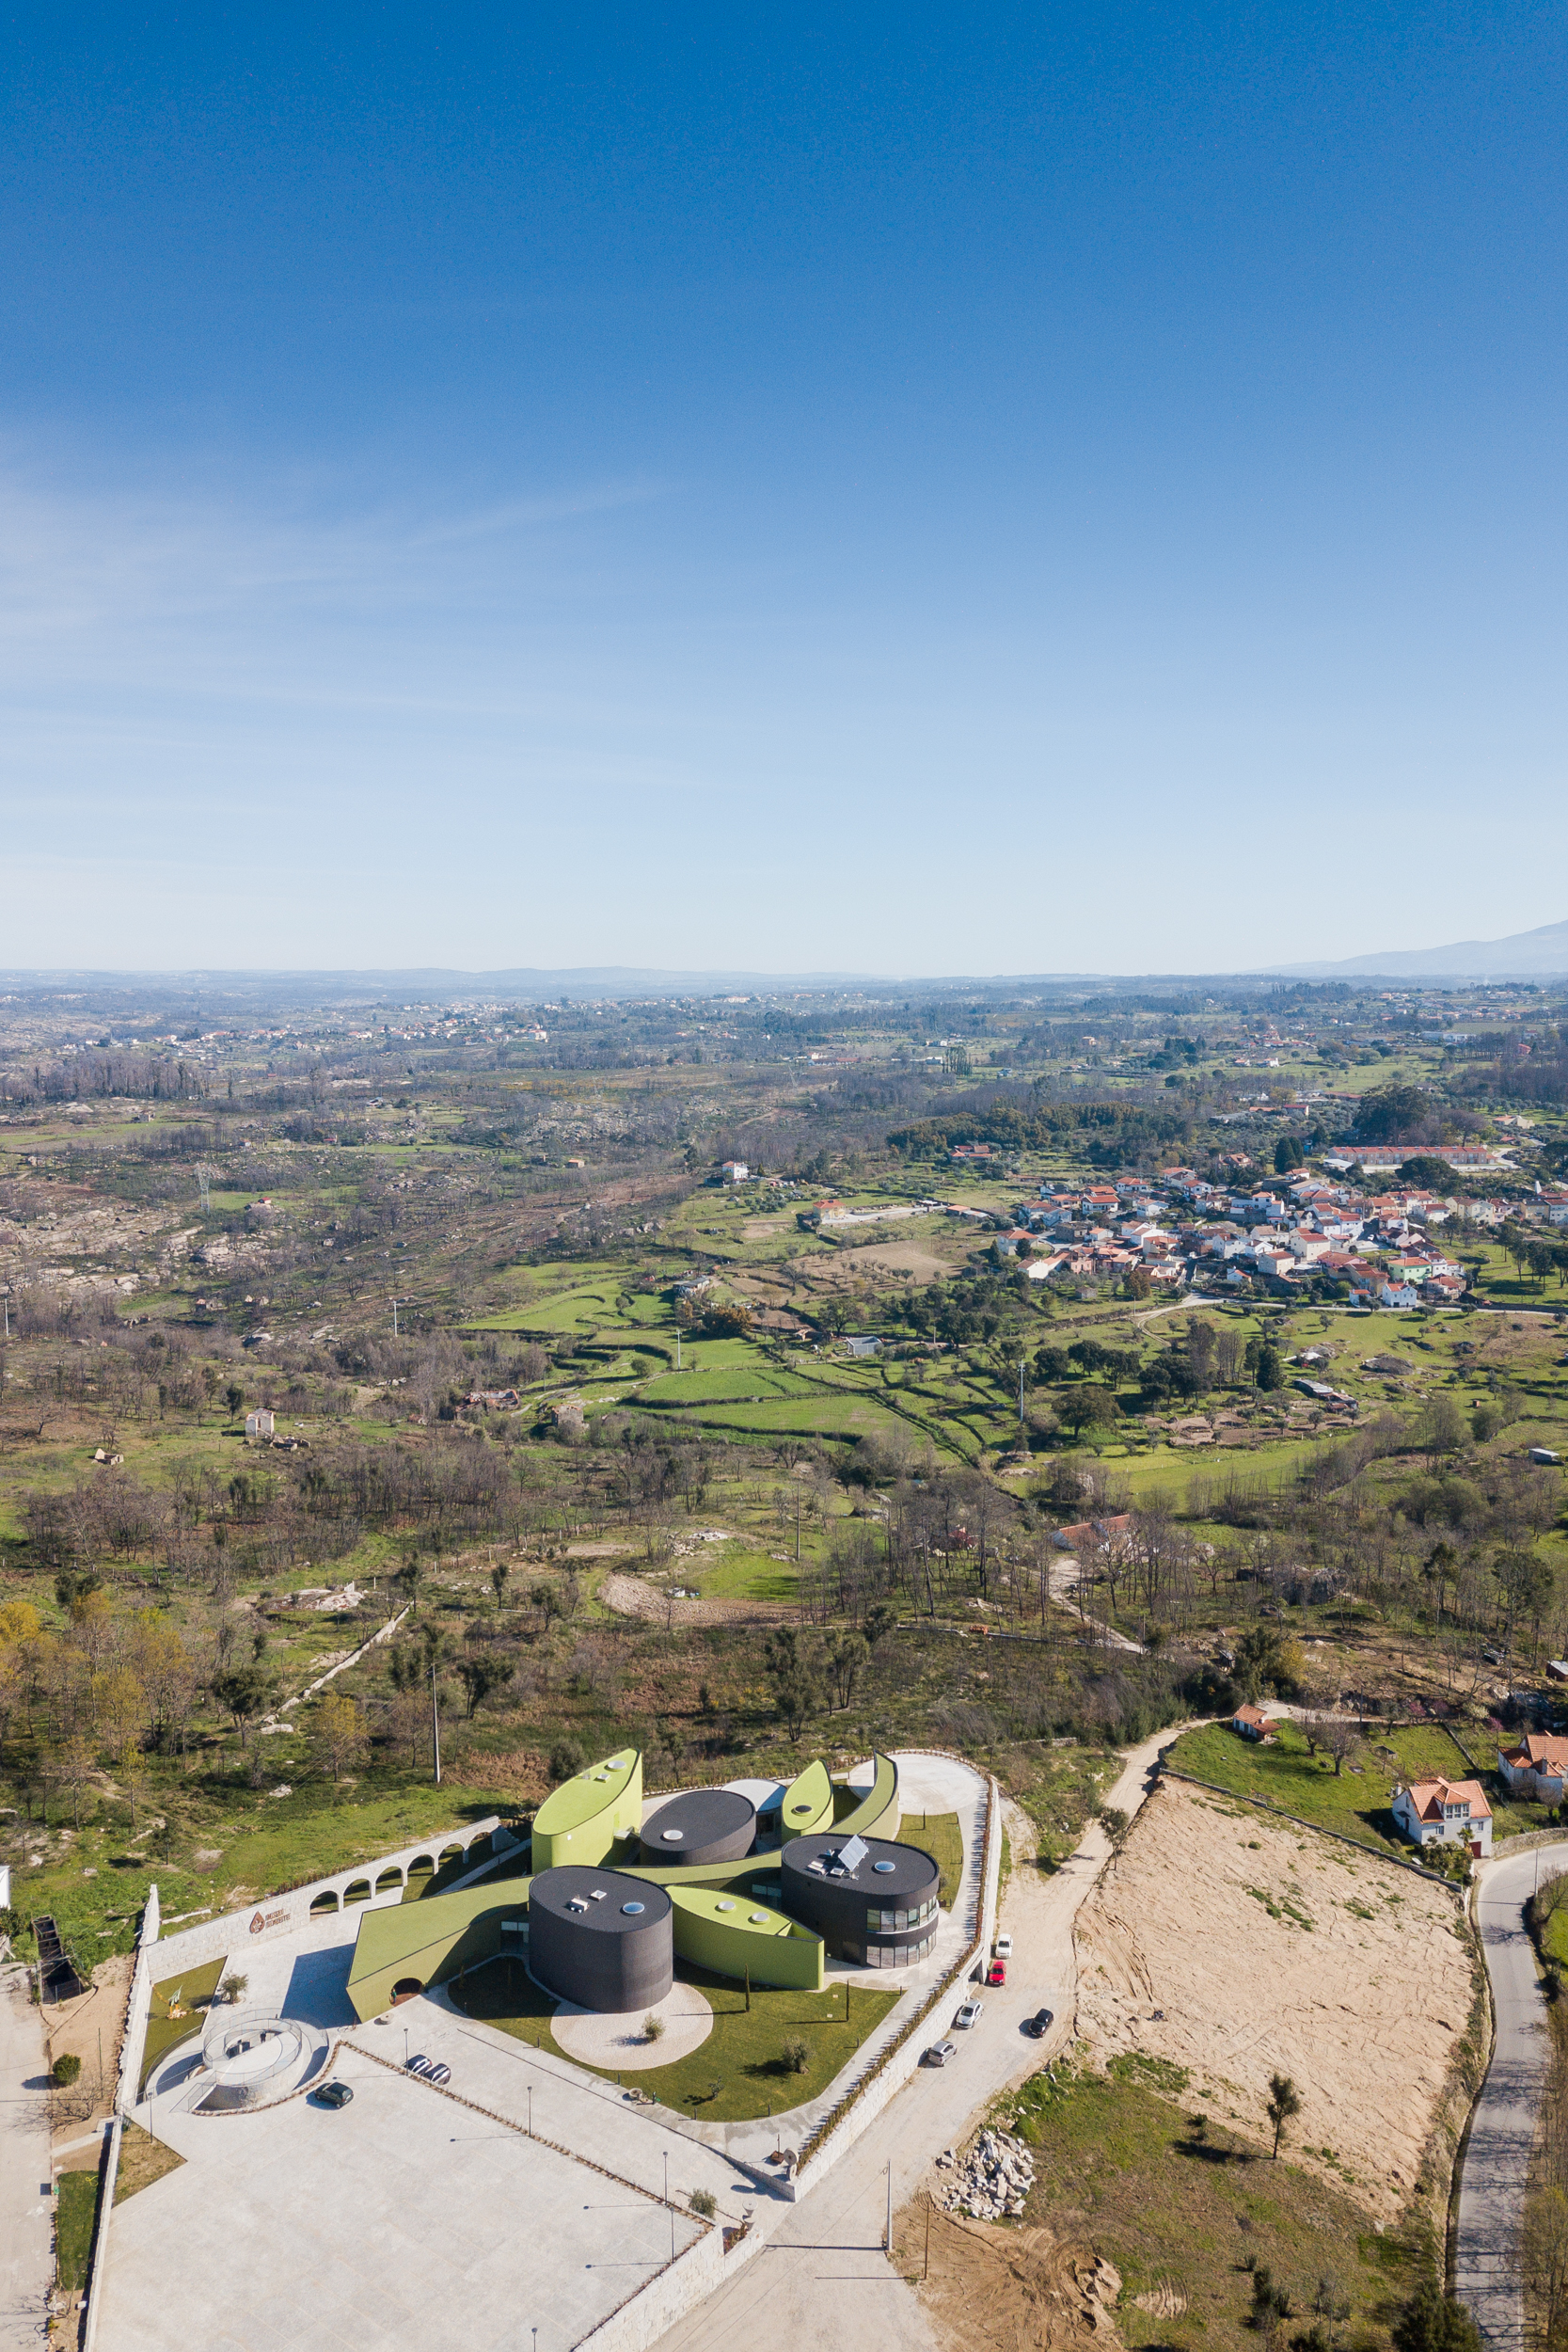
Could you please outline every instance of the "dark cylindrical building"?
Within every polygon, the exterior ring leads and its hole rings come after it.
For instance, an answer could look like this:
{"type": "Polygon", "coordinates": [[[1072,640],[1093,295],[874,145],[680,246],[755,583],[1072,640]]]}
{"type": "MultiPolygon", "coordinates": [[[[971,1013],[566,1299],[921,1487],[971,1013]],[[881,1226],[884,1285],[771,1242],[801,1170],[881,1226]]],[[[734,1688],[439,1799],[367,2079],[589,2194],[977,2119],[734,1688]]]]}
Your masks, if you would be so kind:
{"type": "Polygon", "coordinates": [[[940,1873],[936,1861],[917,1848],[882,1840],[844,1837],[842,1833],[828,1832],[800,1836],[784,1847],[780,1857],[783,1910],[820,1934],[831,1956],[873,1968],[909,1965],[930,1953],[937,1931],[940,1873]]]}
{"type": "Polygon", "coordinates": [[[555,1996],[585,2009],[613,2013],[646,2010],[667,1995],[673,1982],[673,1905],[662,1888],[609,1869],[562,1865],[534,1876],[530,1888],[529,1970],[538,1983],[555,1996]]]}
{"type": "Polygon", "coordinates": [[[751,1851],[755,1840],[756,1814],[751,1800],[737,1791],[722,1788],[699,1788],[672,1798],[648,1818],[640,1832],[641,1860],[650,1866],[709,1865],[741,1858],[751,1851]]]}

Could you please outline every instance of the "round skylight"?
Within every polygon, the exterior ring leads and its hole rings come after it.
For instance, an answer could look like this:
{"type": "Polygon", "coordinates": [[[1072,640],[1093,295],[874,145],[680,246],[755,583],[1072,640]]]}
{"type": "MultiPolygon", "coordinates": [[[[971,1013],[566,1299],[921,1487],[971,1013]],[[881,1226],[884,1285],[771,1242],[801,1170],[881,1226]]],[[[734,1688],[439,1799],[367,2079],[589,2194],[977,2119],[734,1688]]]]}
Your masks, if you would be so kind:
{"type": "Polygon", "coordinates": [[[629,1916],[641,1915],[644,1911],[645,1907],[641,1901],[629,1901],[622,1905],[623,1914],[629,1916]]]}
{"type": "Polygon", "coordinates": [[[736,1907],[734,1900],[721,1900],[716,1903],[716,1911],[723,1913],[732,1912],[736,1907]]]}
{"type": "Polygon", "coordinates": [[[768,1920],[768,1913],[760,1911],[750,1914],[750,1923],[756,1924],[766,1924],[768,1920]]]}
{"type": "Polygon", "coordinates": [[[683,1842],[684,1838],[684,1832],[678,1828],[667,1828],[661,1834],[662,1840],[669,1843],[683,1842]]]}

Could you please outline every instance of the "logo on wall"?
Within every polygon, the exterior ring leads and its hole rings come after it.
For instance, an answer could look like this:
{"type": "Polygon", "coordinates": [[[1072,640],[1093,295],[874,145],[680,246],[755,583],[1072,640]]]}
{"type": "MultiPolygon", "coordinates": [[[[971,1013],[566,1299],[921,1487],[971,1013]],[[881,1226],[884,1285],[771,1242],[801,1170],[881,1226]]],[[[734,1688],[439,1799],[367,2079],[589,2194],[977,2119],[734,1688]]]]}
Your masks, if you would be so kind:
{"type": "Polygon", "coordinates": [[[290,1915],[286,1907],[264,1914],[258,1911],[249,1923],[249,1932],[254,1936],[272,1927],[287,1923],[290,1915]]]}
{"type": "Polygon", "coordinates": [[[261,1914],[259,1910],[253,1916],[249,1924],[249,1931],[252,1935],[261,1932],[265,1923],[261,1914]]]}

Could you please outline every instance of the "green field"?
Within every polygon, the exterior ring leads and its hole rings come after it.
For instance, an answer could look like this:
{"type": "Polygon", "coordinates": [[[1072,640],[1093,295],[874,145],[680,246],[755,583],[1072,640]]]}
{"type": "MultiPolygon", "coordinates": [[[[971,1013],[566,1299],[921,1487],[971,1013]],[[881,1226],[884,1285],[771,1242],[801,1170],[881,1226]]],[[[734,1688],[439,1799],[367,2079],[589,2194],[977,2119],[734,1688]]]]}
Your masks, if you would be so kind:
{"type": "MultiPolygon", "coordinates": [[[[1244,1797],[1256,1795],[1298,1818],[1412,1859],[1413,1848],[1399,1834],[1389,1806],[1395,1782],[1421,1777],[1472,1778],[1461,1751],[1446,1732],[1434,1726],[1386,1731],[1370,1724],[1363,1753],[1337,1777],[1331,1759],[1310,1756],[1303,1732],[1292,1723],[1281,1722],[1270,1742],[1255,1745],[1220,1724],[1181,1735],[1167,1756],[1171,1767],[1244,1797]]],[[[1494,1816],[1495,1838],[1545,1825],[1545,1807],[1514,1803],[1493,1768],[1481,1775],[1494,1816]]],[[[1471,1746],[1471,1752],[1484,1767],[1487,1753],[1471,1746]]]]}
{"type": "Polygon", "coordinates": [[[904,1814],[898,1835],[899,1842],[927,1852],[938,1865],[941,1874],[938,1899],[942,1909],[951,1911],[963,1877],[963,1846],[958,1818],[956,1813],[933,1815],[922,1814],[904,1814]]]}
{"type": "Polygon", "coordinates": [[[1354,2199],[1289,2162],[1289,2146],[1276,2163],[1213,2116],[1195,2131],[1190,2110],[1175,2104],[1187,2085],[1180,2068],[1133,2056],[1117,2058],[1105,2076],[1059,2068],[1035,2076],[1003,2111],[1036,2153],[1037,2171],[1024,2219],[1049,2227],[1055,2238],[1087,2237],[1122,2275],[1116,2323],[1130,2352],[1159,2346],[1243,2352],[1260,2341],[1251,2325],[1253,2263],[1266,2265],[1289,2296],[1292,2328],[1309,2330],[1324,2280],[1350,2322],[1348,2334],[1333,2336],[1365,2352],[1379,2352],[1398,2305],[1419,2276],[1417,2251],[1393,2232],[1380,2235],[1354,2199]],[[1164,2288],[1166,2312],[1140,2310],[1136,2297],[1157,2298],[1164,2288]]]}

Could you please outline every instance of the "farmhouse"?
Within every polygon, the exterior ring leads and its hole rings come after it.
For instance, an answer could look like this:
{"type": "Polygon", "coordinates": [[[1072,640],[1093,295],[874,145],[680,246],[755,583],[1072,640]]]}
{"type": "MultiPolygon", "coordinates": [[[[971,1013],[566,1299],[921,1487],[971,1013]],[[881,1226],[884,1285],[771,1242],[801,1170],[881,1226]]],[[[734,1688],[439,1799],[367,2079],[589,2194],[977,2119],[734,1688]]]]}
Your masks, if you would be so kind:
{"type": "Polygon", "coordinates": [[[1240,1706],[1230,1720],[1230,1727],[1239,1735],[1249,1740],[1261,1742],[1272,1739],[1269,1718],[1256,1706],[1250,1703],[1240,1706]]]}
{"type": "Polygon", "coordinates": [[[1513,1750],[1498,1750],[1498,1769],[1510,1788],[1551,1804],[1561,1802],[1568,1774],[1568,1738],[1528,1733],[1513,1750]]]}
{"type": "Polygon", "coordinates": [[[1486,1858],[1491,1852],[1492,1813],[1478,1780],[1452,1782],[1439,1779],[1414,1783],[1394,1792],[1392,1809],[1402,1833],[1419,1847],[1439,1843],[1464,1845],[1475,1859],[1486,1858]]]}

